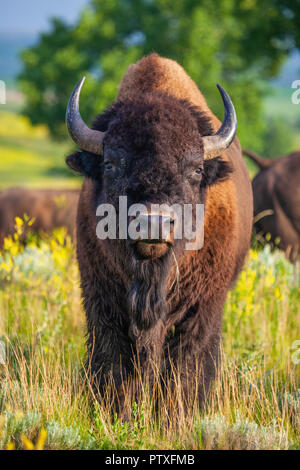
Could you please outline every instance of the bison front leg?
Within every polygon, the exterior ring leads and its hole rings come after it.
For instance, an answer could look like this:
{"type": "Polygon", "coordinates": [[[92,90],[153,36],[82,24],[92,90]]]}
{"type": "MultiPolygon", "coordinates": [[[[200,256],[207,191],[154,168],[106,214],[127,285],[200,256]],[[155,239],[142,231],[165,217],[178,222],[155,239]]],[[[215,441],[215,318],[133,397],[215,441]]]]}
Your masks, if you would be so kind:
{"type": "Polygon", "coordinates": [[[166,330],[163,321],[158,321],[155,326],[147,330],[140,331],[129,329],[129,333],[118,331],[116,327],[110,328],[104,325],[100,325],[93,329],[94,333],[88,337],[88,347],[89,355],[87,366],[97,398],[106,407],[119,414],[126,419],[130,418],[133,401],[139,402],[144,400],[143,391],[146,385],[153,387],[160,378],[163,346],[166,330]]]}
{"type": "Polygon", "coordinates": [[[206,337],[202,335],[194,335],[190,332],[188,333],[181,328],[178,328],[174,335],[168,340],[165,346],[165,374],[168,378],[171,390],[174,395],[173,402],[181,402],[186,410],[190,410],[196,404],[201,407],[204,405],[208,395],[212,381],[215,377],[219,361],[220,353],[220,333],[216,332],[206,337]]]}
{"type": "Polygon", "coordinates": [[[110,408],[114,412],[123,412],[126,402],[130,401],[130,384],[134,371],[134,366],[132,358],[133,345],[123,332],[118,330],[116,326],[98,325],[90,330],[87,343],[88,347],[88,359],[86,365],[86,369],[96,397],[106,408],[110,408]]]}

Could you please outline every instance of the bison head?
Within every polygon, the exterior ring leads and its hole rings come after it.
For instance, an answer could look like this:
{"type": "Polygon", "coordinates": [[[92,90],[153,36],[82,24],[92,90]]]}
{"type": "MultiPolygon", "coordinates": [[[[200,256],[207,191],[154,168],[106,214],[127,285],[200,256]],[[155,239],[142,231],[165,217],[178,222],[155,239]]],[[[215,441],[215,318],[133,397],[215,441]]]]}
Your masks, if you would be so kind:
{"type": "Polygon", "coordinates": [[[152,204],[165,204],[169,206],[189,204],[194,205],[204,203],[207,187],[227,178],[231,170],[230,164],[219,157],[234,139],[237,124],[234,108],[227,93],[219,86],[225,109],[224,121],[218,132],[214,135],[209,119],[205,114],[185,100],[179,100],[165,93],[153,92],[122,101],[118,101],[96,118],[91,129],[86,126],[79,113],[79,96],[83,81],[82,79],[72,93],[68,106],[66,119],[70,136],[82,150],[68,157],[67,164],[74,170],[93,180],[96,191],[96,205],[110,202],[118,211],[119,203],[119,196],[126,196],[128,205],[141,204],[150,209],[145,216],[149,218],[149,223],[168,224],[171,228],[169,237],[158,236],[155,240],[150,237],[144,239],[107,241],[113,251],[122,257],[132,280],[129,296],[129,302],[136,330],[149,329],[158,318],[162,318],[166,309],[165,286],[175,256],[183,254],[183,243],[172,236],[175,219],[169,214],[151,212],[152,204]]]}

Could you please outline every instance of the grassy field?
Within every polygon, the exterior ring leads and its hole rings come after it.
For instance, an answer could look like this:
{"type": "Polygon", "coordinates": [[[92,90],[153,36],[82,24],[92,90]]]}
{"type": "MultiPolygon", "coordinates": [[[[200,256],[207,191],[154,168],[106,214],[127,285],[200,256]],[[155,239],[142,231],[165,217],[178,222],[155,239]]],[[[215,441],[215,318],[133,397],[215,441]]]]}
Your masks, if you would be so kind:
{"type": "MultiPolygon", "coordinates": [[[[300,350],[295,341],[300,339],[299,311],[300,307],[299,282],[291,266],[280,252],[270,254],[267,249],[261,252],[251,251],[246,265],[235,288],[228,296],[224,319],[224,354],[223,365],[205,409],[201,413],[195,405],[187,416],[179,405],[166,396],[156,415],[153,410],[151,390],[144,390],[138,403],[132,403],[132,417],[127,422],[112,417],[108,403],[96,403],[83,373],[85,320],[81,305],[77,267],[71,242],[65,238],[63,230],[59,230],[51,236],[38,243],[34,238],[24,249],[16,240],[8,240],[0,257],[0,325],[1,337],[6,346],[6,363],[0,366],[0,449],[199,449],[300,449],[300,363],[300,350]]],[[[21,232],[23,223],[19,219],[17,230],[21,232]]]]}
{"type": "Polygon", "coordinates": [[[54,142],[49,138],[47,129],[42,126],[32,126],[27,118],[18,114],[15,109],[10,107],[10,110],[2,108],[0,110],[0,189],[11,186],[48,187],[60,187],[64,188],[76,187],[80,185],[80,180],[72,175],[65,165],[65,157],[72,148],[70,142],[54,142]]]}

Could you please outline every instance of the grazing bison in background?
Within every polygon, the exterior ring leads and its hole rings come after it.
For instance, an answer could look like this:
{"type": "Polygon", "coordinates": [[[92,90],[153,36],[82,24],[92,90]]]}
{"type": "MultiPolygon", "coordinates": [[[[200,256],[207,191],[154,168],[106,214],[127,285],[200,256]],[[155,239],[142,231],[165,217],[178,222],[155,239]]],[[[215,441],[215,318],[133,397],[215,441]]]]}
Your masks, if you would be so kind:
{"type": "MultiPolygon", "coordinates": [[[[80,270],[83,299],[87,318],[89,363],[100,393],[105,391],[106,378],[111,370],[121,407],[124,399],[122,384],[133,372],[136,356],[143,372],[151,364],[165,376],[170,374],[173,366],[177,368],[186,397],[192,389],[193,379],[198,382],[197,392],[201,403],[215,372],[221,336],[222,313],[226,295],[241,269],[250,244],[253,208],[250,178],[242,156],[239,142],[235,137],[237,123],[234,108],[227,93],[219,86],[226,111],[222,125],[209,108],[202,94],[180,65],[156,54],[151,54],[128,68],[121,82],[116,100],[112,106],[96,117],[92,129],[87,127],[79,114],[79,97],[83,80],[75,87],[68,104],[66,119],[70,135],[81,150],[69,156],[66,161],[69,167],[85,176],[79,202],[77,220],[77,253],[80,270]],[[201,250],[186,251],[181,240],[159,238],[145,240],[99,239],[96,234],[96,207],[102,203],[111,203],[118,210],[118,196],[127,196],[128,204],[141,203],[149,207],[151,203],[168,204],[205,204],[204,245],[201,250]]],[[[155,214],[148,214],[150,225],[155,214]]]]}
{"type": "Polygon", "coordinates": [[[270,242],[272,246],[276,245],[281,249],[285,251],[287,258],[292,262],[296,262],[300,257],[300,152],[294,152],[288,155],[272,159],[263,158],[256,154],[247,150],[243,150],[244,154],[255,162],[259,167],[261,171],[256,175],[252,182],[254,201],[255,228],[258,235],[266,236],[269,233],[271,237],[270,242]]]}
{"type": "MultiPolygon", "coordinates": [[[[3,241],[6,236],[11,235],[15,232],[15,217],[23,218],[25,213],[31,218],[35,219],[29,230],[36,232],[49,232],[58,227],[64,226],[67,227],[69,234],[73,236],[75,231],[75,224],[79,194],[78,190],[53,190],[49,189],[41,190],[34,190],[22,188],[11,188],[0,192],[0,248],[3,244],[3,241]]],[[[26,231],[23,235],[26,237],[26,231]]]]}

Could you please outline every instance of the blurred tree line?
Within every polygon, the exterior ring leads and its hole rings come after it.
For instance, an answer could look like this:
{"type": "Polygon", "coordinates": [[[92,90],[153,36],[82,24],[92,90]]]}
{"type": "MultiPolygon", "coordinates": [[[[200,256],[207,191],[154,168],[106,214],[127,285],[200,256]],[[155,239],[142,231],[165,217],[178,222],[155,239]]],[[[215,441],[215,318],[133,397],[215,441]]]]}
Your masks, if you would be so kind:
{"type": "MultiPolygon", "coordinates": [[[[153,51],[178,61],[196,82],[207,99],[212,110],[222,119],[223,115],[222,102],[216,88],[216,82],[221,83],[230,94],[237,109],[239,126],[238,133],[243,146],[258,150],[265,148],[264,141],[269,131],[262,117],[262,98],[266,90],[267,80],[277,75],[284,60],[293,48],[300,46],[300,0],[95,0],[91,0],[75,25],[70,26],[58,19],[51,19],[51,31],[41,35],[37,44],[23,52],[22,57],[24,66],[20,78],[21,87],[27,98],[25,112],[33,123],[46,123],[54,137],[66,137],[64,118],[68,98],[74,86],[83,75],[88,75],[82,94],[81,111],[85,121],[90,122],[94,114],[101,111],[114,100],[120,80],[127,67],[144,55],[153,51]]],[[[278,134],[275,123],[273,138],[278,134]]]]}

